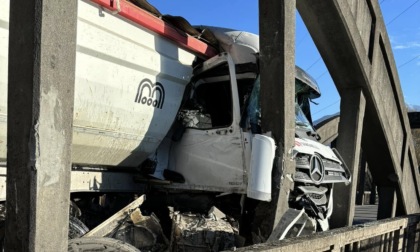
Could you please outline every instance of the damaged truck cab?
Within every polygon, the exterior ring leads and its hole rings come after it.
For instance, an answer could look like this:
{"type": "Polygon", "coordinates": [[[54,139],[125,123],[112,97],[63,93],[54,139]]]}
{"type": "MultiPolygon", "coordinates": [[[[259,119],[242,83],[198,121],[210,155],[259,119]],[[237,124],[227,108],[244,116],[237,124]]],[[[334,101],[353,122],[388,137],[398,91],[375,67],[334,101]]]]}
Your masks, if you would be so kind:
{"type": "MultiPolygon", "coordinates": [[[[246,194],[248,186],[248,174],[251,170],[251,148],[252,134],[242,129],[240,125],[241,115],[244,105],[244,96],[254,83],[257,73],[253,72],[240,73],[236,71],[233,61],[228,53],[223,53],[195,68],[193,80],[190,84],[178,116],[179,123],[182,127],[177,131],[184,131],[179,140],[173,142],[170,149],[169,160],[167,166],[169,170],[182,174],[185,179],[185,183],[176,184],[172,186],[181,189],[191,189],[217,192],[246,194]]],[[[274,157],[274,141],[264,142],[271,151],[264,154],[269,156],[260,156],[254,155],[254,165],[269,160],[267,167],[258,167],[266,172],[261,179],[266,181],[270,186],[272,161],[274,157]]],[[[264,200],[270,201],[270,196],[266,195],[264,200]]]]}
{"type": "MultiPolygon", "coordinates": [[[[172,183],[163,187],[183,191],[202,191],[219,193],[223,195],[237,193],[261,201],[271,201],[271,178],[276,146],[274,140],[267,134],[261,133],[259,100],[265,98],[259,97],[258,46],[258,36],[253,34],[212,27],[211,30],[222,45],[228,50],[194,67],[192,81],[188,84],[175,125],[156,152],[149,159],[155,162],[156,168],[153,177],[161,179],[166,179],[182,183],[172,183]],[[171,180],[171,175],[177,178],[171,180]]],[[[316,81],[300,68],[296,67],[295,121],[296,125],[295,145],[292,151],[297,166],[293,178],[295,185],[289,200],[291,209],[295,209],[289,222],[297,224],[304,221],[307,225],[301,225],[297,233],[290,232],[292,225],[282,234],[282,238],[298,235],[304,232],[329,229],[328,219],[332,212],[333,183],[350,183],[350,174],[336,151],[316,141],[320,139],[312,126],[309,102],[321,95],[316,81]]]]}

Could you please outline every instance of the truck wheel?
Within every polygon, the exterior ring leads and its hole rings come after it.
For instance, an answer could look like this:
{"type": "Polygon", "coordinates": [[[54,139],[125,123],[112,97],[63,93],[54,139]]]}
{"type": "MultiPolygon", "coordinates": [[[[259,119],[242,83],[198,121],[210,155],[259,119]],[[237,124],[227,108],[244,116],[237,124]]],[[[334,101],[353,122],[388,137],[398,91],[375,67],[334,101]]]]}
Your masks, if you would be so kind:
{"type": "Polygon", "coordinates": [[[115,252],[139,252],[141,251],[131,245],[116,239],[104,237],[88,237],[84,238],[78,238],[69,240],[68,245],[68,252],[86,252],[92,251],[115,252]]]}
{"type": "Polygon", "coordinates": [[[89,228],[81,221],[77,218],[72,216],[69,216],[69,226],[68,239],[72,239],[81,237],[89,231],[89,228]]]}

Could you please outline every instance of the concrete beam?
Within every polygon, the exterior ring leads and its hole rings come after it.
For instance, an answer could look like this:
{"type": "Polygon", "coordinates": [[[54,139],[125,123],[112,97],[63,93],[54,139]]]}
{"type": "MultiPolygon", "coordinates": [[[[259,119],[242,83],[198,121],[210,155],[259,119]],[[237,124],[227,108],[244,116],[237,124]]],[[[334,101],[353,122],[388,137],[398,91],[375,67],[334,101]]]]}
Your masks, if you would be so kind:
{"type": "Polygon", "coordinates": [[[420,112],[409,112],[408,114],[410,123],[411,131],[413,138],[413,143],[415,151],[415,153],[417,161],[419,161],[420,159],[420,112]]]}
{"type": "Polygon", "coordinates": [[[364,196],[366,180],[366,175],[368,167],[365,155],[362,150],[360,164],[359,178],[357,188],[356,201],[356,205],[364,205],[364,196]]]}
{"type": "Polygon", "coordinates": [[[338,184],[334,184],[333,201],[334,199],[333,213],[330,220],[331,226],[333,228],[348,226],[352,226],[354,215],[356,194],[360,160],[362,131],[366,103],[362,89],[358,88],[345,90],[341,98],[341,113],[339,127],[339,136],[337,144],[337,148],[352,175],[352,180],[350,185],[338,184]]]}
{"type": "Polygon", "coordinates": [[[14,0],[10,4],[8,91],[8,112],[7,195],[7,207],[5,251],[67,251],[69,199],[71,160],[72,123],[74,95],[77,6],[77,1],[34,0],[36,1],[14,0]]]}
{"type": "Polygon", "coordinates": [[[291,177],[295,170],[295,165],[291,158],[291,150],[294,144],[295,124],[294,106],[295,80],[295,12],[296,4],[295,0],[285,0],[281,1],[273,0],[259,0],[260,56],[261,78],[261,98],[262,126],[263,131],[271,131],[278,147],[276,156],[278,157],[273,173],[272,192],[272,200],[270,204],[260,204],[257,213],[255,224],[262,231],[262,235],[266,238],[270,235],[273,229],[279,222],[281,218],[288,208],[288,198],[293,185],[291,177]]]}
{"type": "Polygon", "coordinates": [[[317,133],[318,133],[321,138],[320,141],[322,144],[327,145],[331,144],[338,136],[338,127],[340,119],[340,118],[341,117],[338,115],[331,117],[315,125],[317,133]]]}

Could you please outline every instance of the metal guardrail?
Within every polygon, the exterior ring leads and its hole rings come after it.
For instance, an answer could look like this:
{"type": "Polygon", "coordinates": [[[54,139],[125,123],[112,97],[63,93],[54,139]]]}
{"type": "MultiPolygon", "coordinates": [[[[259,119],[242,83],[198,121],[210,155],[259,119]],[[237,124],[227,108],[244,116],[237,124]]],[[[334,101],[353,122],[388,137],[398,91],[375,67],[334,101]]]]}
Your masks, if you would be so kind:
{"type": "Polygon", "coordinates": [[[412,215],[382,220],[354,226],[330,230],[312,235],[300,237],[269,243],[264,243],[238,249],[235,251],[271,251],[275,252],[306,251],[386,251],[420,251],[420,214],[414,214],[412,215]]]}

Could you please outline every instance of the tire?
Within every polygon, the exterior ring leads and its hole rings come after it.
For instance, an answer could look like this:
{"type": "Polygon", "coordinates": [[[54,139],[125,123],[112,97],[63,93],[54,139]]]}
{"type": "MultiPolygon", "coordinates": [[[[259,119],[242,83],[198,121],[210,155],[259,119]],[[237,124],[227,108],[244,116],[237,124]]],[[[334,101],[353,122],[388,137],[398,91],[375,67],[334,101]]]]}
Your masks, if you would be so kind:
{"type": "Polygon", "coordinates": [[[69,216],[69,224],[68,239],[73,239],[81,237],[89,231],[89,228],[81,221],[77,218],[72,216],[69,216]]]}
{"type": "Polygon", "coordinates": [[[69,240],[68,245],[68,252],[92,252],[96,251],[107,252],[139,252],[141,251],[131,245],[116,239],[103,237],[88,237],[84,238],[78,238],[69,240]]]}

